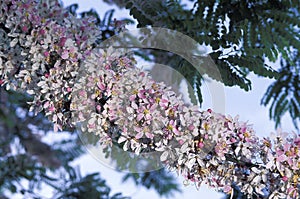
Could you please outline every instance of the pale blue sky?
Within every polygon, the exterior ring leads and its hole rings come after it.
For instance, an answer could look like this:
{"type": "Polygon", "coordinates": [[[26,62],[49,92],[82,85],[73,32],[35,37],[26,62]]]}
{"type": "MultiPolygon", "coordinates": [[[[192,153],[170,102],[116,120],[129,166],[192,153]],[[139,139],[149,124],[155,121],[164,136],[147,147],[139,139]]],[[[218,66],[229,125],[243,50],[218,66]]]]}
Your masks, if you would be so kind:
{"type": "MultiPolygon", "coordinates": [[[[249,121],[250,124],[254,124],[254,128],[260,136],[265,135],[265,136],[274,131],[274,123],[269,120],[268,115],[268,108],[260,106],[260,101],[268,86],[273,81],[260,78],[253,75],[249,75],[252,81],[252,90],[249,92],[245,92],[238,88],[237,87],[225,88],[225,114],[229,114],[233,116],[240,115],[240,120],[249,121]]],[[[107,182],[111,187],[114,192],[121,192],[125,195],[131,196],[134,199],[138,199],[142,198],[147,199],[153,199],[160,198],[154,191],[150,191],[143,188],[138,188],[132,183],[121,183],[121,178],[123,175],[113,169],[108,167],[96,160],[88,153],[81,158],[75,161],[74,165],[79,164],[83,174],[99,171],[102,177],[107,180],[107,182]]],[[[187,187],[182,187],[184,193],[175,195],[174,199],[180,199],[185,198],[194,199],[199,198],[220,199],[223,195],[218,193],[211,189],[204,187],[199,190],[192,186],[187,187]]],[[[100,16],[103,16],[105,11],[112,8],[112,7],[104,3],[100,0],[63,0],[66,6],[75,3],[79,3],[79,11],[86,11],[92,8],[96,9],[100,16]]],[[[283,122],[283,129],[287,131],[294,130],[291,121],[288,116],[285,116],[283,122]]],[[[203,109],[211,108],[212,102],[206,89],[203,109]]],[[[117,10],[115,17],[128,17],[128,10],[117,10]]],[[[182,178],[178,176],[178,180],[182,185],[182,178]]]]}

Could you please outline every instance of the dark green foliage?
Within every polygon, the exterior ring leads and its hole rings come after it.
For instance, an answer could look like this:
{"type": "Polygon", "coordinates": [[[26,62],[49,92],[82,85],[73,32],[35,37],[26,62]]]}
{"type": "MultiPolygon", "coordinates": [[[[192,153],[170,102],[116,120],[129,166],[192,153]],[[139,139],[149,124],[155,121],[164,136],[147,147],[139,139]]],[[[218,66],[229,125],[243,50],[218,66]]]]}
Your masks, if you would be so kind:
{"type": "MultiPolygon", "coordinates": [[[[34,113],[28,111],[29,109],[27,102],[32,101],[31,97],[26,94],[17,92],[7,91],[0,87],[0,189],[0,198],[8,198],[4,195],[9,193],[23,195],[24,198],[44,198],[45,196],[39,194],[39,190],[45,186],[50,187],[54,192],[52,199],[62,198],[66,199],[83,198],[116,199],[126,199],[121,193],[112,194],[110,187],[106,184],[105,180],[101,179],[99,173],[93,173],[86,176],[81,176],[78,168],[71,167],[70,163],[81,156],[85,151],[81,141],[73,128],[69,128],[62,134],[67,134],[68,138],[57,141],[45,142],[48,138],[44,138],[54,129],[52,125],[43,114],[34,115],[34,113]]],[[[79,16],[83,16],[88,15],[96,18],[96,23],[103,32],[102,38],[97,41],[100,42],[112,36],[116,33],[113,24],[113,10],[108,11],[101,21],[99,15],[93,10],[79,14],[79,16]]],[[[169,178],[157,182],[164,190],[160,189],[156,191],[163,196],[178,190],[178,186],[173,178],[169,178]]],[[[77,5],[73,5],[68,8],[71,14],[76,15],[77,5]]],[[[115,160],[119,165],[124,162],[115,160]]],[[[146,187],[156,189],[157,186],[146,187]]],[[[91,137],[89,143],[95,138],[91,137]]],[[[129,22],[125,18],[125,22],[129,22]]]]}
{"type": "MultiPolygon", "coordinates": [[[[287,82],[282,79],[289,73],[284,65],[280,71],[275,70],[264,62],[266,58],[274,62],[280,57],[288,63],[294,61],[293,52],[300,49],[300,34],[299,30],[300,24],[300,5],[299,1],[259,0],[240,1],[232,0],[191,0],[193,7],[188,9],[179,1],[174,0],[154,1],[130,0],[127,3],[126,8],[130,10],[131,15],[138,20],[138,27],[142,27],[150,25],[177,30],[191,37],[201,44],[209,45],[213,49],[209,54],[212,59],[217,66],[222,76],[222,81],[225,85],[230,86],[238,85],[241,88],[247,91],[251,89],[251,82],[247,77],[250,72],[252,72],[259,76],[278,79],[265,95],[270,97],[264,100],[263,104],[268,104],[272,98],[274,102],[270,112],[271,118],[275,120],[277,125],[279,124],[280,119],[285,112],[289,112],[293,119],[298,117],[299,113],[299,100],[296,99],[298,90],[289,89],[289,96],[295,95],[287,101],[287,94],[283,95],[280,91],[279,87],[283,88],[287,86],[287,82]],[[282,99],[276,99],[273,97],[279,97],[282,99]]],[[[185,64],[183,71],[187,70],[195,74],[194,77],[185,76],[190,84],[201,85],[202,76],[196,73],[195,69],[191,68],[185,64]]],[[[205,65],[200,65],[202,73],[216,79],[212,73],[207,73],[209,68],[205,65]]],[[[194,86],[199,101],[201,102],[202,98],[200,90],[198,86],[194,86]]],[[[298,76],[292,75],[292,79],[293,83],[288,83],[289,87],[296,84],[298,76]]],[[[176,64],[170,65],[173,66],[183,62],[179,60],[176,64]]],[[[170,59],[174,60],[174,56],[169,56],[170,59]]],[[[295,126],[297,126],[295,119],[294,121],[295,126]]],[[[118,0],[113,2],[120,3],[118,0]]]]}
{"type": "MultiPolygon", "coordinates": [[[[28,99],[26,95],[13,92],[8,92],[1,88],[0,121],[0,149],[1,153],[0,162],[0,195],[3,190],[13,193],[18,193],[31,198],[41,198],[37,191],[44,185],[49,185],[56,193],[54,198],[92,198],[115,199],[128,198],[119,194],[111,195],[111,190],[106,184],[104,180],[100,178],[99,174],[95,173],[82,177],[78,169],[70,167],[71,162],[82,155],[84,151],[82,144],[77,134],[70,132],[64,132],[70,134],[69,138],[59,141],[54,142],[50,145],[42,141],[40,137],[46,136],[53,126],[41,115],[33,116],[29,113],[25,103],[28,99]],[[16,152],[12,153],[12,148],[17,148],[16,152]],[[23,181],[27,181],[29,185],[25,186],[23,181]],[[25,107],[20,111],[22,105],[25,107]],[[35,132],[39,132],[38,136],[35,132]]],[[[169,196],[179,191],[178,184],[174,176],[165,170],[162,170],[157,173],[141,175],[140,178],[135,178],[139,185],[147,188],[156,190],[161,196],[169,196]]],[[[134,160],[128,154],[118,147],[114,147],[110,154],[111,158],[115,161],[119,169],[128,168],[137,169],[140,159],[134,160]]],[[[127,179],[129,175],[135,176],[135,174],[128,174],[127,179]]]]}
{"type": "MultiPolygon", "coordinates": [[[[93,17],[95,20],[95,25],[99,27],[99,28],[102,32],[102,37],[97,39],[96,44],[100,44],[103,41],[115,35],[116,33],[116,21],[114,20],[117,20],[113,17],[115,10],[113,9],[106,11],[103,18],[100,17],[96,10],[92,9],[91,10],[80,13],[79,14],[80,17],[87,17],[85,16],[93,17]]],[[[77,14],[78,4],[73,4],[65,8],[71,13],[71,14],[76,16],[77,14]]],[[[123,22],[122,23],[128,24],[132,24],[134,23],[131,19],[125,18],[121,19],[118,20],[123,22]]]]}
{"type": "Polygon", "coordinates": [[[123,181],[124,182],[128,180],[128,179],[132,179],[135,183],[137,185],[146,187],[148,189],[152,188],[156,190],[161,195],[170,198],[174,195],[174,192],[178,192],[182,191],[178,188],[178,184],[176,183],[176,179],[172,173],[168,173],[163,169],[159,169],[161,170],[150,171],[152,172],[136,173],[129,173],[124,176],[123,181]]]}
{"type": "Polygon", "coordinates": [[[282,67],[279,72],[280,75],[277,81],[276,81],[268,87],[267,91],[263,98],[261,102],[264,105],[270,105],[270,109],[269,114],[270,118],[274,120],[276,124],[276,126],[280,125],[280,121],[283,115],[288,111],[293,121],[295,127],[299,130],[300,114],[300,56],[299,51],[294,51],[294,58],[291,62],[287,62],[282,58],[281,63],[282,67]]]}
{"type": "MultiPolygon", "coordinates": [[[[278,8],[273,4],[256,1],[246,3],[243,1],[197,1],[192,9],[185,9],[181,6],[179,1],[159,1],[159,3],[153,3],[148,1],[130,0],[127,4],[127,8],[131,9],[131,13],[138,21],[140,27],[151,25],[165,27],[177,30],[190,36],[201,44],[204,43],[212,47],[213,53],[218,52],[218,56],[213,58],[215,62],[222,58],[222,63],[227,62],[227,64],[221,64],[220,68],[224,68],[228,74],[233,74],[232,68],[236,67],[247,68],[259,75],[269,77],[276,77],[276,72],[265,66],[263,61],[256,61],[253,67],[253,60],[257,59],[262,60],[263,56],[267,57],[271,60],[276,60],[278,51],[288,53],[284,48],[292,45],[299,45],[299,41],[294,40],[298,37],[291,32],[286,33],[286,29],[291,30],[290,26],[299,25],[299,21],[294,19],[296,14],[289,10],[287,6],[283,6],[283,10],[277,10],[278,8]],[[288,40],[275,40],[275,38],[269,38],[277,29],[272,27],[284,23],[284,27],[278,27],[278,32],[281,38],[292,37],[294,42],[285,42],[288,40]],[[239,53],[243,58],[243,66],[231,61],[236,57],[239,53]],[[288,24],[280,17],[272,18],[273,9],[280,15],[284,15],[286,20],[290,20],[288,24]],[[230,54],[226,54],[225,50],[230,51],[230,54]],[[229,22],[229,26],[225,24],[229,22]],[[265,32],[266,30],[271,32],[265,32]]],[[[245,89],[249,90],[244,81],[239,80],[231,82],[226,78],[223,80],[226,85],[238,85],[245,89]]],[[[235,71],[241,78],[245,79],[245,73],[235,71]]]]}
{"type": "MultiPolygon", "coordinates": [[[[142,186],[148,189],[154,189],[160,196],[169,197],[173,196],[176,192],[180,192],[179,184],[173,173],[170,172],[163,168],[163,166],[160,160],[161,152],[145,151],[146,149],[141,151],[140,155],[136,155],[132,152],[123,150],[123,143],[118,143],[118,133],[116,133],[116,137],[114,137],[112,146],[104,148],[103,151],[106,157],[111,159],[110,166],[114,167],[120,171],[124,171],[128,172],[123,178],[123,182],[129,179],[133,179],[137,186],[142,186]]],[[[98,136],[90,136],[90,133],[81,133],[81,138],[84,144],[91,145],[97,145],[97,143],[93,141],[96,140],[98,136]]],[[[119,128],[114,131],[118,132],[119,128]]]]}
{"type": "Polygon", "coordinates": [[[55,155],[59,158],[62,165],[68,165],[68,163],[74,160],[79,157],[80,157],[81,154],[84,153],[84,149],[81,147],[77,147],[81,145],[81,143],[78,139],[77,135],[73,135],[70,139],[64,140],[58,142],[54,142],[52,145],[52,147],[55,151],[55,155]]]}
{"type": "Polygon", "coordinates": [[[172,198],[176,192],[181,192],[178,182],[174,174],[170,172],[163,168],[159,161],[159,155],[156,156],[152,154],[150,158],[142,158],[129,153],[123,151],[117,147],[113,147],[111,154],[111,158],[115,161],[117,169],[131,171],[123,177],[123,183],[130,179],[134,181],[137,186],[141,186],[146,188],[155,190],[160,195],[168,198],[172,198]]]}
{"type": "Polygon", "coordinates": [[[70,167],[70,171],[68,172],[72,175],[70,175],[68,180],[64,182],[62,187],[58,187],[58,189],[61,193],[57,195],[57,199],[71,199],[88,198],[109,199],[127,199],[130,197],[124,197],[121,193],[117,193],[111,196],[111,190],[106,184],[105,180],[101,179],[99,175],[100,174],[95,173],[84,176],[86,177],[81,177],[79,173],[77,171],[70,167]]]}
{"type": "Polygon", "coordinates": [[[163,7],[161,3],[161,1],[155,0],[151,1],[137,1],[139,2],[129,1],[127,2],[126,7],[128,9],[130,9],[130,14],[134,16],[138,21],[140,23],[136,26],[139,27],[143,27],[146,25],[153,25],[153,21],[155,21],[159,19],[157,16],[162,9],[163,7]]]}
{"type": "Polygon", "coordinates": [[[142,186],[148,189],[154,189],[160,196],[169,197],[174,196],[175,192],[180,192],[179,184],[173,173],[164,168],[160,160],[161,152],[152,152],[142,151],[140,155],[136,155],[127,151],[123,151],[123,146],[118,143],[114,140],[114,146],[106,148],[102,151],[113,161],[109,165],[114,165],[117,170],[122,171],[126,171],[130,172],[123,177],[123,182],[129,179],[133,179],[137,186],[142,186]]]}
{"type": "MultiPolygon", "coordinates": [[[[193,86],[194,90],[189,90],[190,95],[197,93],[192,99],[193,103],[202,102],[202,97],[200,88],[203,74],[207,74],[212,78],[221,81],[226,85],[231,86],[236,85],[247,91],[251,89],[251,83],[247,76],[251,72],[264,77],[275,78],[276,80],[268,89],[262,101],[262,105],[270,105],[270,116],[278,126],[284,113],[289,112],[297,128],[299,128],[299,94],[299,72],[300,68],[299,55],[300,44],[299,37],[299,1],[259,0],[238,1],[234,0],[194,0],[194,6],[190,9],[183,6],[180,1],[172,0],[155,0],[151,1],[137,0],[130,0],[126,1],[117,1],[128,9],[133,16],[138,20],[138,27],[144,27],[149,25],[168,28],[177,30],[212,48],[209,57],[217,66],[222,76],[222,80],[217,78],[211,68],[207,57],[202,57],[203,64],[197,65],[199,72],[181,57],[175,54],[157,51],[147,50],[135,51],[138,55],[148,60],[168,64],[184,75],[188,82],[193,86]],[[265,63],[265,57],[274,62],[280,55],[282,59],[280,71],[276,71],[265,63]]],[[[6,191],[22,194],[29,198],[41,198],[37,191],[42,185],[46,184],[54,189],[56,193],[55,198],[110,198],[114,199],[127,198],[118,193],[111,196],[111,190],[99,174],[92,174],[82,177],[78,169],[70,168],[70,163],[84,152],[76,133],[72,133],[73,129],[66,133],[70,134],[69,139],[49,144],[43,141],[42,137],[46,136],[53,127],[41,113],[36,116],[29,112],[26,101],[32,101],[28,96],[18,93],[4,91],[1,87],[0,100],[0,198],[5,198],[6,191]],[[30,182],[26,186],[21,181],[30,182]]],[[[162,196],[171,197],[175,192],[180,190],[173,175],[162,169],[155,171],[138,174],[131,173],[124,176],[123,180],[132,179],[137,185],[155,189],[162,196]]],[[[102,19],[94,9],[77,15],[80,17],[85,16],[92,16],[96,19],[95,23],[102,31],[102,36],[95,45],[116,34],[113,15],[115,10],[109,10],[102,19]]],[[[120,170],[126,168],[137,170],[138,160],[118,152],[119,148],[109,152],[120,170]]],[[[71,14],[76,14],[78,5],[74,5],[67,7],[71,14]]],[[[233,198],[246,198],[237,191],[233,198]]],[[[126,23],[133,23],[127,19],[122,19],[126,23]]]]}
{"type": "Polygon", "coordinates": [[[76,170],[69,166],[71,161],[81,156],[84,150],[76,134],[69,133],[69,139],[58,141],[50,145],[42,140],[40,136],[46,136],[52,126],[42,114],[35,116],[29,112],[25,101],[30,101],[27,95],[14,92],[8,92],[1,88],[0,93],[0,149],[1,153],[0,160],[0,195],[4,198],[3,191],[8,191],[13,194],[17,193],[22,195],[26,198],[42,198],[43,196],[39,195],[37,190],[41,189],[45,185],[52,187],[56,193],[52,198],[86,198],[87,196],[90,198],[117,199],[126,198],[119,193],[111,196],[110,189],[97,173],[91,174],[84,177],[80,176],[79,170],[76,170]],[[25,181],[29,184],[26,185],[25,181]]]}

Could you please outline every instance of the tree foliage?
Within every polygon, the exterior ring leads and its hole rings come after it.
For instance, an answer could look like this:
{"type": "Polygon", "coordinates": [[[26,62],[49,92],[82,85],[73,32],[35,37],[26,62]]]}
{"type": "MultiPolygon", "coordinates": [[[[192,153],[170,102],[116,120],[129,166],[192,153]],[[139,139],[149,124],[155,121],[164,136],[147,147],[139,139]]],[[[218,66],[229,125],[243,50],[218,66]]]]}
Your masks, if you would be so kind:
{"type": "MultiPolygon", "coordinates": [[[[128,1],[109,1],[109,3],[115,3],[121,7],[125,6],[133,17],[137,19],[138,23],[137,27],[143,27],[148,25],[168,28],[177,30],[191,37],[200,43],[211,47],[212,49],[208,54],[217,66],[222,76],[222,81],[225,85],[230,86],[236,85],[247,91],[251,89],[251,82],[247,77],[250,71],[261,77],[275,78],[278,84],[283,84],[281,71],[282,72],[286,66],[282,65],[280,70],[276,70],[264,60],[267,59],[274,63],[280,56],[285,62],[290,63],[295,59],[294,54],[295,49],[299,49],[300,45],[299,34],[299,1],[270,1],[266,0],[254,1],[216,0],[212,1],[209,0],[189,1],[193,3],[193,8],[188,8],[179,1],[174,0],[154,1],[130,0],[128,1]]],[[[284,105],[287,109],[282,108],[283,106],[276,107],[276,111],[270,110],[271,116],[278,124],[281,117],[286,111],[290,112],[293,119],[299,117],[298,104],[291,104],[290,100],[284,100],[290,104],[284,105]]],[[[192,67],[188,63],[184,63],[183,70],[190,74],[195,74],[191,76],[185,76],[191,85],[196,85],[198,98],[202,102],[202,98],[200,90],[202,76],[192,67]]],[[[294,77],[298,77],[299,70],[293,70],[294,77]]],[[[180,61],[175,64],[169,64],[173,67],[180,65],[180,61]]],[[[294,78],[295,84],[299,84],[299,78],[294,78]]],[[[173,60],[176,55],[172,55],[168,60],[173,60]]],[[[277,94],[272,96],[280,95],[279,90],[276,90],[277,94]]],[[[204,73],[213,78],[215,77],[208,73],[204,73]]],[[[199,66],[205,68],[205,63],[199,66]]],[[[274,97],[270,97],[275,101],[278,101],[274,97]]],[[[276,103],[273,108],[278,104],[276,103]]]]}
{"type": "Polygon", "coordinates": [[[93,198],[109,198],[120,199],[125,197],[120,194],[111,195],[110,189],[96,172],[82,178],[79,171],[70,166],[71,162],[82,155],[84,150],[77,136],[71,133],[68,139],[55,142],[50,145],[40,138],[47,136],[52,127],[48,120],[41,114],[35,116],[28,111],[28,106],[25,102],[29,100],[27,95],[14,92],[7,92],[2,87],[0,91],[1,95],[0,115],[1,119],[0,132],[1,138],[0,177],[1,175],[0,185],[0,193],[3,198],[8,191],[13,194],[18,193],[28,198],[37,198],[46,197],[39,194],[37,190],[47,185],[56,191],[55,198],[82,198],[88,195],[93,198]]]}
{"type": "MultiPolygon", "coordinates": [[[[101,177],[99,173],[92,173],[82,177],[79,168],[70,166],[72,162],[83,155],[85,151],[81,141],[73,127],[66,127],[64,133],[67,138],[56,141],[49,141],[48,135],[53,133],[53,125],[43,113],[36,114],[30,111],[28,102],[33,100],[31,96],[23,92],[9,91],[2,87],[3,83],[1,75],[0,82],[0,167],[0,198],[7,198],[7,193],[21,195],[25,198],[42,198],[51,196],[39,194],[40,190],[47,187],[54,191],[52,198],[94,198],[113,199],[130,198],[118,193],[112,194],[112,190],[101,177]]],[[[80,13],[78,17],[84,17],[91,16],[96,17],[97,21],[96,25],[102,31],[102,35],[96,40],[94,45],[96,45],[105,39],[114,35],[116,31],[113,16],[114,10],[107,11],[101,20],[97,12],[91,10],[86,12],[80,13]]],[[[156,181],[160,185],[152,186],[146,186],[146,188],[156,190],[162,196],[171,194],[179,190],[178,185],[174,180],[172,175],[165,170],[159,172],[142,178],[147,180],[154,177],[158,178],[162,174],[170,177],[162,181],[156,181]]],[[[0,22],[0,41],[6,40],[2,31],[11,32],[0,22]]],[[[76,15],[78,5],[73,5],[65,9],[71,14],[76,15]]],[[[131,20],[123,19],[126,23],[131,20]]],[[[3,49],[6,44],[1,43],[3,49]]],[[[1,68],[3,64],[1,61],[1,68]]]]}
{"type": "Polygon", "coordinates": [[[177,192],[182,191],[178,188],[178,184],[176,183],[176,179],[172,174],[164,172],[164,169],[160,169],[155,171],[136,174],[126,174],[123,178],[123,182],[125,182],[130,179],[134,181],[134,183],[138,186],[143,186],[147,188],[147,189],[154,188],[159,194],[163,196],[170,197],[170,198],[174,196],[174,192],[177,191],[177,192]]]}
{"type": "Polygon", "coordinates": [[[293,53],[293,58],[291,61],[287,61],[281,58],[281,68],[279,72],[280,75],[277,81],[270,85],[267,91],[262,100],[262,104],[265,105],[271,104],[269,113],[270,118],[274,120],[277,127],[280,123],[280,118],[287,112],[289,113],[296,128],[299,129],[300,113],[300,80],[299,82],[300,76],[300,65],[299,52],[298,50],[293,53]]]}
{"type": "MultiPolygon", "coordinates": [[[[298,6],[292,1],[287,3],[277,2],[270,4],[265,1],[254,2],[218,1],[203,2],[197,1],[192,9],[185,9],[178,1],[154,1],[150,4],[144,1],[132,0],[125,5],[138,20],[140,26],[151,25],[159,25],[178,30],[184,33],[190,33],[199,43],[203,43],[212,47],[211,57],[217,65],[221,73],[223,82],[228,86],[237,85],[246,90],[250,90],[250,81],[246,78],[250,71],[262,76],[279,78],[277,81],[286,81],[287,77],[292,79],[292,87],[298,91],[298,84],[299,76],[297,67],[291,75],[289,71],[281,70],[279,74],[264,63],[264,57],[274,61],[280,53],[286,63],[288,70],[293,64],[291,54],[294,48],[298,50],[298,21],[291,18],[298,17],[298,6]],[[263,34],[265,29],[270,33],[277,32],[275,39],[266,38],[263,34]],[[267,17],[274,12],[278,17],[267,17]],[[277,27],[277,23],[284,24],[283,28],[277,27]],[[178,11],[178,15],[170,15],[178,11]],[[200,32],[199,28],[205,27],[200,32]]],[[[83,177],[73,168],[69,166],[70,162],[82,154],[82,149],[78,145],[78,137],[74,135],[71,139],[55,143],[51,146],[43,141],[36,132],[41,131],[42,135],[46,135],[48,124],[43,115],[34,116],[28,112],[25,102],[33,100],[26,94],[3,91],[0,115],[2,117],[1,124],[1,150],[6,153],[1,158],[1,194],[8,190],[13,193],[17,192],[35,198],[41,197],[34,191],[40,188],[41,182],[51,187],[57,191],[57,196],[61,198],[79,198],[85,196],[100,198],[125,198],[120,194],[111,195],[111,190],[97,174],[91,174],[83,177]],[[28,188],[19,182],[23,179],[29,182],[28,188]],[[60,183],[65,186],[57,187],[60,183]]],[[[191,134],[184,138],[187,143],[175,152],[171,150],[162,152],[161,160],[169,156],[178,170],[182,169],[187,179],[191,181],[207,179],[207,175],[216,176],[216,172],[227,181],[237,180],[243,188],[248,186],[247,179],[232,179],[223,173],[223,167],[228,167],[233,176],[238,175],[246,176],[250,173],[249,178],[253,187],[258,186],[256,193],[265,188],[256,183],[266,181],[264,171],[271,178],[284,183],[289,183],[289,194],[294,194],[297,189],[298,173],[297,166],[293,160],[297,157],[292,152],[299,143],[298,137],[284,141],[277,139],[274,144],[279,146],[289,159],[287,163],[276,158],[278,165],[270,165],[266,168],[258,163],[266,161],[269,156],[280,155],[281,151],[274,151],[268,139],[261,143],[257,143],[257,139],[250,128],[236,119],[227,118],[208,111],[202,113],[195,111],[189,120],[180,119],[169,111],[168,119],[173,118],[166,131],[174,131],[183,124],[173,124],[178,121],[200,123],[197,127],[199,131],[197,136],[191,134]],[[200,137],[211,128],[224,128],[225,142],[220,135],[213,151],[202,159],[198,159],[205,137],[200,137]],[[290,164],[290,170],[281,171],[284,164],[290,164]],[[202,123],[201,116],[208,114],[206,123],[202,123]],[[261,148],[266,153],[259,153],[257,148],[261,148]],[[229,151],[224,150],[224,145],[230,147],[229,151]],[[179,158],[175,156],[180,153],[184,154],[179,158]],[[202,165],[210,165],[204,170],[202,165]],[[286,177],[293,176],[292,180],[286,177]],[[208,170],[212,171],[211,175],[208,170]]],[[[19,23],[14,30],[7,29],[14,25],[6,21],[0,23],[1,35],[5,35],[11,42],[7,44],[4,37],[0,40],[9,49],[0,49],[8,55],[1,55],[6,63],[4,70],[13,69],[9,72],[1,71],[6,82],[8,73],[11,77],[22,78],[20,74],[29,67],[24,59],[27,50],[22,40],[29,31],[42,30],[28,22],[28,27],[19,23]],[[9,65],[11,59],[17,62],[17,67],[9,65]],[[9,33],[16,33],[21,39],[14,39],[15,35],[9,33]],[[23,48],[22,54],[13,50],[23,48]],[[17,58],[20,54],[21,60],[17,58]]],[[[49,73],[38,73],[43,72],[55,71],[55,61],[59,59],[73,59],[74,53],[61,51],[56,47],[51,53],[44,52],[46,66],[38,71],[33,71],[29,76],[25,76],[25,82],[12,82],[21,87],[31,86],[28,94],[44,93],[44,88],[40,90],[31,87],[37,83],[38,88],[46,85],[41,81],[49,77],[49,73]]],[[[129,173],[124,179],[132,178],[135,182],[149,188],[154,187],[161,195],[168,195],[172,191],[178,191],[177,184],[173,182],[173,178],[163,170],[152,173],[146,172],[138,177],[129,173]]],[[[290,99],[288,94],[275,95],[290,86],[285,84],[279,89],[273,84],[267,94],[280,98],[272,102],[274,106],[279,107],[271,110],[271,117],[278,121],[277,115],[289,110],[291,115],[297,118],[299,114],[298,104],[294,101],[300,99],[297,91],[290,99]]],[[[82,17],[93,16],[97,19],[93,24],[102,30],[102,38],[90,39],[95,42],[86,48],[92,48],[115,33],[111,26],[113,11],[109,11],[101,21],[97,12],[92,10],[81,14],[82,17]]],[[[55,97],[49,96],[55,105],[44,111],[48,113],[57,108],[61,118],[66,116],[70,110],[70,95],[66,94],[60,102],[54,92],[55,97]]],[[[199,90],[201,75],[187,70],[186,76],[190,82],[197,85],[199,90]]],[[[143,137],[133,140],[147,149],[157,145],[156,140],[152,141],[143,137]]],[[[54,43],[65,47],[66,38],[55,38],[54,43]]],[[[34,101],[36,106],[42,109],[47,109],[49,104],[44,103],[41,107],[40,101],[34,101]]],[[[277,194],[277,187],[268,182],[267,185],[277,194]]],[[[34,16],[32,10],[25,14],[19,10],[25,17],[34,16]]],[[[77,6],[69,6],[70,12],[75,14],[77,6]]],[[[13,4],[8,3],[6,10],[17,8],[13,4]]],[[[61,28],[61,19],[55,19],[56,25],[61,28]]],[[[64,74],[63,78],[66,82],[72,78],[64,74]]],[[[267,104],[271,102],[267,95],[263,103],[267,104]]],[[[123,164],[119,156],[116,160],[117,164],[123,164]]],[[[19,6],[29,7],[34,6],[21,3],[19,6]]],[[[182,144],[172,143],[165,142],[176,147],[182,144]]],[[[203,70],[209,71],[208,67],[202,66],[203,70]]],[[[155,94],[160,95],[165,91],[163,90],[155,94]]],[[[57,119],[49,117],[57,124],[57,119]]],[[[68,66],[69,60],[62,63],[68,66]]],[[[106,98],[104,102],[98,102],[104,104],[108,103],[106,98]]],[[[129,144],[120,144],[123,148],[129,144]]],[[[213,180],[209,183],[221,183],[213,180]]],[[[1,78],[0,84],[14,85],[3,83],[1,78]]],[[[110,129],[114,127],[112,120],[110,129]]],[[[33,39],[38,35],[32,34],[33,39]]],[[[250,194],[254,191],[246,190],[250,194]]],[[[214,78],[213,74],[206,73],[214,78]]],[[[168,58],[176,56],[171,54],[168,58]]],[[[165,106],[163,102],[159,106],[165,106]]],[[[51,16],[57,14],[53,12],[51,16]]],[[[145,78],[146,82],[150,79],[145,78]]],[[[45,4],[36,4],[40,6],[45,4]]]]}

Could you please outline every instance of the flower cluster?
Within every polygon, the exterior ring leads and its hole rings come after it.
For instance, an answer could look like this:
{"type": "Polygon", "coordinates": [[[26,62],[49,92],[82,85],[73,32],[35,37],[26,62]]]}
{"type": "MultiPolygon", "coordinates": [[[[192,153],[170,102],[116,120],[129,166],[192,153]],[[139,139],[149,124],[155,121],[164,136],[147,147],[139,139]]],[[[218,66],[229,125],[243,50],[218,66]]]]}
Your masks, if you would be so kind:
{"type": "Polygon", "coordinates": [[[38,4],[34,1],[28,1],[25,3],[21,1],[5,1],[2,4],[0,25],[1,24],[0,30],[3,40],[1,41],[0,74],[1,85],[6,84],[7,89],[11,88],[24,90],[29,94],[34,96],[34,100],[30,104],[32,105],[31,110],[35,110],[36,113],[44,110],[45,114],[54,122],[55,130],[62,129],[63,126],[70,125],[70,118],[69,105],[71,100],[70,96],[80,62],[84,57],[89,55],[92,48],[91,46],[102,33],[93,24],[93,20],[89,18],[79,19],[67,13],[61,6],[58,1],[51,1],[40,1],[38,4]]]}
{"type": "Polygon", "coordinates": [[[141,152],[153,151],[158,147],[166,144],[176,136],[181,135],[179,122],[179,111],[183,103],[177,98],[174,92],[161,83],[154,82],[146,73],[136,69],[132,70],[128,70],[121,78],[115,88],[115,93],[117,96],[112,99],[108,104],[108,105],[113,111],[109,118],[115,120],[114,123],[121,127],[121,135],[118,141],[119,143],[123,143],[123,149],[126,150],[130,149],[138,154],[141,152]]]}
{"type": "Polygon", "coordinates": [[[107,145],[111,145],[111,136],[109,132],[114,121],[114,114],[115,112],[113,106],[108,105],[116,96],[115,88],[122,76],[129,68],[133,68],[134,60],[125,52],[116,51],[112,48],[104,50],[102,49],[94,49],[90,55],[83,61],[73,88],[72,89],[72,101],[69,109],[72,111],[72,122],[75,126],[80,124],[81,131],[86,132],[92,132],[100,137],[100,143],[107,145]]]}
{"type": "Polygon", "coordinates": [[[90,18],[77,18],[67,13],[56,0],[40,1],[29,0],[25,3],[20,0],[2,0],[0,16],[0,85],[7,88],[24,91],[33,96],[34,100],[29,103],[36,113],[43,111],[54,124],[54,130],[61,130],[67,126],[78,125],[83,132],[93,133],[99,136],[99,142],[108,147],[116,143],[126,151],[130,151],[136,154],[144,154],[148,152],[156,152],[160,154],[160,160],[168,167],[176,170],[186,178],[185,184],[194,183],[199,186],[203,183],[229,194],[233,193],[233,186],[237,186],[250,197],[255,194],[260,197],[279,198],[299,198],[300,154],[300,135],[277,135],[273,138],[258,138],[251,126],[244,122],[239,121],[238,117],[233,118],[216,113],[211,110],[202,111],[196,106],[186,107],[181,98],[162,83],[155,82],[147,73],[143,72],[135,67],[135,62],[130,54],[112,48],[100,49],[94,45],[101,33],[90,18]]]}

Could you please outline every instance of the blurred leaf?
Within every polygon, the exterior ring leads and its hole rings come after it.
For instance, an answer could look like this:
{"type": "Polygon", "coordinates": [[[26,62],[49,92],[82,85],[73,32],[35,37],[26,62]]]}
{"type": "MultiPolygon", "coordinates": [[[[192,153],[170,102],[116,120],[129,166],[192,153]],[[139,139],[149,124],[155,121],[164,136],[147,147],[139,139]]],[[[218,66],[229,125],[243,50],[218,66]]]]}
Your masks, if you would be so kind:
{"type": "Polygon", "coordinates": [[[132,179],[135,183],[137,185],[146,187],[148,189],[154,188],[158,192],[160,196],[163,196],[168,198],[172,198],[176,192],[181,192],[181,190],[178,185],[176,179],[173,174],[169,172],[164,169],[159,169],[161,170],[150,171],[152,172],[138,173],[130,173],[126,174],[123,178],[123,182],[125,182],[130,179],[132,179]]]}
{"type": "Polygon", "coordinates": [[[300,114],[300,64],[299,51],[294,51],[294,58],[291,63],[286,61],[282,59],[281,61],[282,67],[279,73],[279,78],[273,83],[269,86],[264,96],[261,101],[262,105],[270,105],[269,113],[270,119],[274,120],[277,128],[280,125],[283,115],[288,112],[290,115],[294,124],[295,128],[299,130],[300,114]]]}

